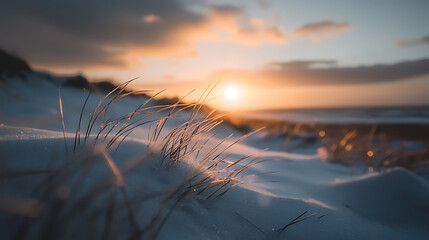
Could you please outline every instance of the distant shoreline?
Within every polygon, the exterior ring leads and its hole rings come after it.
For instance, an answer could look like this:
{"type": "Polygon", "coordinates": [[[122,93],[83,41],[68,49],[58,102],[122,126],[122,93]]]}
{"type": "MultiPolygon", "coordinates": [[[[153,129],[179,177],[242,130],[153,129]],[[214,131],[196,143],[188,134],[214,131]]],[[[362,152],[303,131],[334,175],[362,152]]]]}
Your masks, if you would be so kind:
{"type": "Polygon", "coordinates": [[[258,112],[267,112],[288,111],[296,111],[323,110],[346,110],[351,109],[349,110],[370,109],[406,109],[428,109],[429,111],[429,105],[389,105],[383,106],[379,105],[381,106],[344,106],[322,107],[298,107],[284,108],[262,109],[247,110],[243,111],[238,111],[239,113],[258,112]]]}
{"type": "Polygon", "coordinates": [[[364,124],[375,125],[373,124],[381,125],[386,124],[403,126],[403,124],[429,125],[429,106],[410,106],[408,107],[392,107],[352,108],[326,108],[304,109],[286,109],[238,112],[233,114],[235,117],[258,120],[270,121],[281,121],[310,124],[329,124],[342,125],[346,124],[359,125],[364,124]]]}
{"type": "Polygon", "coordinates": [[[273,134],[280,135],[292,131],[296,133],[307,133],[311,132],[318,133],[323,130],[327,135],[336,136],[344,136],[346,133],[354,130],[360,135],[366,135],[371,134],[382,138],[407,140],[412,141],[429,141],[429,123],[370,123],[366,122],[356,123],[330,123],[302,122],[273,119],[270,120],[266,119],[259,119],[243,117],[232,116],[227,119],[236,127],[243,128],[249,127],[254,128],[266,127],[268,131],[273,134]]]}

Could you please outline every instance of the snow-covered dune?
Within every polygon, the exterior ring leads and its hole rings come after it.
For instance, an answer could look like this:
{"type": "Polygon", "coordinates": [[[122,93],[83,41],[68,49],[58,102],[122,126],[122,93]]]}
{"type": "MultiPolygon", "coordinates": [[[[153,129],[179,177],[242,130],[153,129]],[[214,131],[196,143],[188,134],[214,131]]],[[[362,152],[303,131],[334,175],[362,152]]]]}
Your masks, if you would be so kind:
{"type": "MultiPolygon", "coordinates": [[[[91,142],[98,138],[96,129],[73,151],[80,114],[89,91],[62,85],[68,79],[27,71],[25,81],[20,76],[10,77],[0,83],[0,178],[0,234],[3,239],[11,239],[26,233],[28,239],[102,239],[107,236],[111,239],[148,239],[152,238],[167,239],[427,239],[429,235],[429,180],[425,170],[414,172],[398,168],[379,173],[370,172],[364,167],[351,167],[324,162],[315,149],[310,149],[309,154],[288,153],[279,149],[265,150],[264,133],[257,133],[227,148],[244,134],[227,125],[219,125],[212,130],[216,135],[201,135],[200,142],[201,150],[188,155],[182,162],[165,161],[162,152],[162,141],[152,141],[150,137],[156,125],[146,124],[135,128],[119,147],[105,148],[107,143],[100,140],[95,145],[91,142]],[[205,165],[199,165],[201,156],[208,153],[218,145],[224,159],[216,168],[205,170],[204,175],[235,162],[241,167],[251,159],[239,160],[245,156],[254,154],[264,161],[247,167],[237,176],[244,176],[227,186],[235,186],[221,195],[228,187],[216,192],[216,186],[205,189],[185,180],[205,165]],[[59,101],[60,85],[65,129],[63,133],[59,101]],[[304,220],[281,229],[303,213],[297,220],[304,220]]],[[[105,117],[112,119],[134,111],[139,105],[149,99],[145,96],[135,97],[128,96],[117,101],[109,107],[105,117]]],[[[183,110],[166,122],[158,139],[165,139],[178,126],[189,119],[191,112],[183,110]]],[[[81,130],[83,136],[93,110],[105,95],[93,92],[83,112],[81,130]]],[[[160,112],[147,119],[165,118],[166,113],[160,112]]],[[[205,118],[200,112],[195,118],[205,118]]]]}

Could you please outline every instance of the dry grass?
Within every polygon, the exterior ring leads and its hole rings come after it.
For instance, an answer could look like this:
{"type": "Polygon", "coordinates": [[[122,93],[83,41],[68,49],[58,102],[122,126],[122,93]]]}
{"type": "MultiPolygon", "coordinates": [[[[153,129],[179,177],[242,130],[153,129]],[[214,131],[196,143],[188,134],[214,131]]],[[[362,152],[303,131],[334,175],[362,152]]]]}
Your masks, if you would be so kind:
{"type": "Polygon", "coordinates": [[[285,225],[277,230],[279,232],[281,232],[285,230],[289,227],[293,225],[306,220],[316,215],[317,214],[313,214],[306,216],[305,215],[309,212],[307,211],[306,211],[301,214],[285,225]]]}
{"type": "MultiPolygon", "coordinates": [[[[125,91],[130,81],[120,85],[102,98],[91,112],[89,119],[85,125],[86,108],[91,97],[91,92],[86,98],[82,106],[77,127],[74,135],[73,150],[65,160],[57,160],[60,164],[57,168],[25,171],[3,171],[0,176],[4,181],[9,181],[13,178],[20,178],[33,189],[31,193],[26,193],[30,199],[40,203],[40,212],[31,216],[16,211],[8,213],[7,218],[12,221],[7,238],[24,239],[107,239],[125,235],[130,239],[156,239],[171,214],[181,202],[191,195],[207,200],[219,198],[236,186],[252,182],[251,177],[257,174],[245,174],[245,169],[264,161],[253,155],[244,156],[236,160],[230,160],[230,155],[226,154],[228,150],[260,129],[251,132],[241,137],[234,139],[232,135],[217,143],[213,144],[213,129],[221,123],[223,115],[217,115],[214,110],[208,114],[200,113],[208,96],[215,86],[208,87],[197,103],[183,104],[181,100],[169,105],[149,105],[154,96],[146,100],[132,112],[109,120],[108,110],[117,100],[139,92],[125,91]],[[191,170],[183,176],[181,180],[171,188],[155,189],[151,187],[138,193],[131,194],[127,188],[127,179],[133,170],[150,165],[154,159],[158,159],[157,154],[160,153],[159,164],[160,168],[173,164],[193,163],[191,170]],[[145,125],[149,127],[148,148],[134,158],[129,159],[119,166],[109,153],[117,149],[135,129],[145,125]],[[188,111],[189,119],[172,129],[166,130],[167,121],[183,111],[188,111]],[[29,182],[25,176],[39,176],[37,181],[29,182]],[[155,204],[157,208],[147,208],[147,204],[155,204]],[[145,210],[143,218],[140,208],[145,210]]],[[[64,123],[64,110],[59,90],[59,102],[62,121],[63,133],[66,145],[66,127],[64,123]]],[[[147,176],[141,174],[137,181],[144,183],[147,176]]]]}
{"type": "Polygon", "coordinates": [[[324,137],[321,141],[325,148],[327,153],[326,158],[327,161],[341,163],[349,165],[354,165],[360,162],[365,163],[371,171],[383,171],[389,168],[400,167],[404,167],[412,170],[423,167],[429,167],[429,157],[428,142],[412,142],[397,140],[375,135],[375,127],[365,134],[360,133],[355,130],[346,131],[342,137],[338,138],[331,136],[324,137]],[[409,143],[420,145],[420,147],[412,147],[408,146],[409,143]]]}
{"type": "Polygon", "coordinates": [[[298,140],[305,135],[308,136],[313,135],[312,139],[321,146],[320,152],[324,157],[326,161],[344,164],[351,166],[361,163],[366,164],[369,170],[378,171],[383,171],[389,168],[402,167],[412,170],[429,166],[429,125],[425,124],[398,124],[392,123],[380,124],[328,123],[299,123],[275,120],[275,121],[248,119],[243,119],[233,116],[228,118],[229,123],[242,129],[256,129],[262,126],[266,126],[268,134],[279,138],[283,140],[283,145],[288,146],[293,139],[298,140]],[[411,143],[419,147],[410,147],[411,143]]]}

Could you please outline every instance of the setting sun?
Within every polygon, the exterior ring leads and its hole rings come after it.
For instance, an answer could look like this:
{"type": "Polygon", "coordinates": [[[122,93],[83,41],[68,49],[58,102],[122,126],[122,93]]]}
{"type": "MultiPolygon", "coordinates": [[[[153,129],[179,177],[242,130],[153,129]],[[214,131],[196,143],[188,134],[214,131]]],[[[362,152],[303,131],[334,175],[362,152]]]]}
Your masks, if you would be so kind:
{"type": "Polygon", "coordinates": [[[229,101],[234,101],[238,100],[239,96],[239,92],[237,88],[233,86],[229,86],[231,87],[226,88],[224,94],[225,98],[229,101]]]}

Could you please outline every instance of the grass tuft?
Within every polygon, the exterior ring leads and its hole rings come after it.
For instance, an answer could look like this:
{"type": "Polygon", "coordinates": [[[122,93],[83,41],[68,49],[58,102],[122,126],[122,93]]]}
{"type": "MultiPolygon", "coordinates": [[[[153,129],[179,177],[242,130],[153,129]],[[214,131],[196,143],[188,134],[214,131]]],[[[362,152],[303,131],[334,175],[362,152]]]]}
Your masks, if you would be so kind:
{"type": "MultiPolygon", "coordinates": [[[[262,174],[269,174],[273,172],[246,174],[246,169],[265,161],[252,154],[235,159],[227,152],[240,142],[263,129],[261,128],[234,139],[233,135],[217,141],[215,128],[223,122],[224,114],[218,114],[215,109],[208,113],[201,112],[209,96],[218,83],[209,85],[196,103],[184,104],[182,98],[171,104],[158,104],[154,100],[162,91],[145,100],[137,107],[130,112],[120,116],[110,117],[109,110],[118,100],[143,91],[126,91],[125,88],[134,80],[130,80],[118,86],[102,97],[93,110],[89,111],[90,119],[85,119],[91,98],[91,92],[87,95],[82,105],[74,134],[73,152],[68,153],[64,159],[57,160],[52,168],[21,171],[0,171],[0,178],[7,182],[18,178],[33,188],[29,196],[43,207],[37,215],[29,217],[16,211],[9,215],[17,231],[11,238],[22,239],[32,235],[39,239],[61,239],[65,238],[88,239],[113,239],[124,234],[130,239],[156,239],[178,205],[190,195],[200,198],[204,201],[218,199],[235,187],[243,184],[256,183],[250,178],[262,174]],[[189,165],[189,171],[180,173],[182,178],[173,186],[159,189],[149,184],[144,173],[133,179],[133,184],[140,184],[147,187],[137,191],[129,189],[128,180],[135,169],[151,168],[153,161],[159,159],[159,169],[166,168],[174,164],[189,165]],[[147,148],[135,157],[118,164],[111,153],[118,150],[122,144],[137,128],[148,126],[148,135],[147,148]],[[166,127],[169,120],[177,117],[175,127],[166,127]],[[186,112],[190,116],[181,120],[177,114],[186,112]],[[28,182],[28,176],[36,177],[41,181],[28,182]],[[147,204],[152,204],[150,209],[147,204]]],[[[66,130],[62,97],[59,89],[59,103],[65,147],[67,152],[66,130]]]]}

